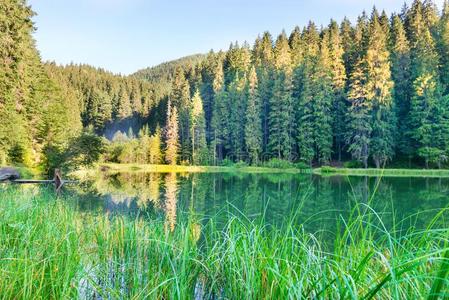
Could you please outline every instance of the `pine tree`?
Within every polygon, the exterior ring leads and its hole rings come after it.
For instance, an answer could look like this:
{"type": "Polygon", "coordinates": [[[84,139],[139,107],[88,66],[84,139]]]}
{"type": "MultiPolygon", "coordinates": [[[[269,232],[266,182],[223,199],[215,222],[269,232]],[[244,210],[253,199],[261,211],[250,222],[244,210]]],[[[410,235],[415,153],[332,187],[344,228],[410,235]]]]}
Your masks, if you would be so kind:
{"type": "Polygon", "coordinates": [[[262,140],[262,150],[264,153],[268,152],[269,121],[270,102],[273,94],[274,68],[274,61],[273,42],[271,34],[265,31],[260,42],[255,44],[253,52],[254,59],[253,59],[257,74],[258,80],[258,90],[261,101],[262,108],[261,113],[263,137],[262,140]]]}
{"type": "Polygon", "coordinates": [[[438,41],[437,46],[438,44],[438,49],[440,60],[440,76],[443,87],[444,94],[449,94],[449,2],[446,0],[444,0],[442,15],[439,22],[438,41]]]}
{"type": "Polygon", "coordinates": [[[275,44],[274,53],[274,65],[277,70],[282,70],[285,72],[290,73],[292,65],[291,60],[291,52],[288,39],[287,38],[285,31],[282,31],[282,32],[277,39],[275,44]]]}
{"type": "Polygon", "coordinates": [[[394,104],[396,111],[396,117],[399,122],[397,141],[399,152],[410,159],[414,155],[410,138],[405,134],[410,124],[408,124],[408,116],[410,109],[410,94],[411,90],[410,81],[410,66],[411,62],[410,55],[410,47],[402,21],[399,16],[395,15],[392,20],[391,47],[391,72],[394,83],[394,104]]]}
{"type": "Polygon", "coordinates": [[[171,107],[171,103],[169,100],[167,108],[167,123],[165,131],[166,142],[165,159],[167,163],[172,165],[176,165],[178,158],[179,149],[178,134],[178,115],[176,106],[171,107]]]}
{"type": "Polygon", "coordinates": [[[213,141],[212,122],[213,111],[214,107],[214,103],[215,89],[214,84],[216,76],[216,72],[218,71],[218,65],[222,65],[222,53],[218,53],[216,54],[212,51],[210,51],[205,61],[203,62],[201,71],[202,73],[202,83],[200,93],[203,100],[204,113],[206,130],[206,140],[209,145],[213,141]]]}
{"type": "Polygon", "coordinates": [[[244,153],[245,143],[244,139],[245,137],[245,125],[243,121],[246,108],[246,76],[239,77],[241,75],[236,74],[235,78],[229,85],[227,89],[226,97],[228,108],[228,116],[225,122],[225,128],[224,132],[228,134],[224,138],[224,145],[229,154],[239,161],[244,153]]]}
{"type": "MultiPolygon", "coordinates": [[[[332,122],[331,111],[333,94],[331,73],[332,74],[329,50],[328,45],[328,33],[325,33],[318,54],[313,51],[307,54],[302,71],[301,91],[299,95],[299,99],[297,140],[301,159],[305,161],[311,165],[314,157],[321,163],[325,163],[330,160],[332,144],[332,122]]],[[[313,36],[314,28],[313,31],[309,32],[313,36]]]]}
{"type": "Polygon", "coordinates": [[[118,109],[117,113],[118,118],[126,118],[130,116],[131,116],[132,112],[131,105],[128,93],[124,87],[121,87],[118,96],[118,109]]]}
{"type": "Polygon", "coordinates": [[[225,79],[226,85],[234,80],[236,76],[240,76],[248,71],[251,63],[251,52],[249,46],[246,42],[241,48],[238,43],[237,41],[235,44],[231,44],[226,56],[224,63],[225,79]]]}
{"type": "Polygon", "coordinates": [[[140,163],[145,164],[149,162],[149,153],[150,141],[149,130],[147,125],[145,125],[139,130],[138,137],[138,146],[136,150],[136,154],[137,162],[140,163]]]}
{"type": "Polygon", "coordinates": [[[318,59],[319,51],[319,35],[314,23],[309,22],[309,24],[302,34],[302,42],[308,46],[304,49],[303,56],[304,54],[303,62],[299,67],[295,69],[293,77],[293,88],[292,95],[293,99],[296,123],[295,132],[296,130],[296,139],[300,158],[311,164],[315,155],[313,125],[314,126],[312,114],[313,114],[312,100],[313,96],[312,78],[313,70],[318,59]]]}
{"type": "Polygon", "coordinates": [[[329,26],[329,37],[328,42],[330,61],[330,67],[333,92],[334,94],[332,104],[332,108],[333,122],[332,126],[334,137],[335,150],[337,154],[338,161],[341,161],[342,149],[344,142],[344,137],[346,130],[346,117],[348,108],[345,94],[346,80],[346,69],[344,63],[344,47],[337,23],[332,20],[329,26]]]}
{"type": "Polygon", "coordinates": [[[388,160],[392,158],[394,151],[394,146],[395,122],[392,98],[393,83],[391,76],[387,36],[378,20],[377,11],[373,11],[368,34],[367,48],[365,60],[366,72],[366,90],[367,101],[371,102],[372,110],[372,134],[370,144],[370,153],[377,167],[385,164],[388,160]]]}
{"type": "Polygon", "coordinates": [[[334,122],[332,114],[332,110],[334,94],[333,85],[333,79],[337,82],[337,77],[333,77],[333,75],[340,76],[338,73],[341,69],[335,73],[332,71],[336,71],[335,66],[331,59],[326,36],[325,36],[321,43],[319,58],[316,64],[314,72],[315,73],[314,102],[315,136],[316,156],[320,164],[324,164],[329,162],[331,158],[333,139],[333,133],[332,126],[334,122]]]}
{"type": "Polygon", "coordinates": [[[354,29],[348,19],[345,17],[340,25],[340,33],[343,51],[344,51],[343,55],[343,59],[345,67],[345,72],[347,75],[351,74],[354,66],[354,52],[361,49],[355,49],[354,42],[354,29]]]}
{"type": "Polygon", "coordinates": [[[414,93],[411,102],[411,107],[410,116],[413,127],[410,133],[414,141],[417,148],[417,154],[424,159],[426,167],[429,168],[429,163],[436,162],[440,162],[446,151],[444,140],[440,134],[445,131],[439,126],[446,125],[441,123],[445,118],[441,107],[439,107],[441,99],[441,95],[439,95],[438,87],[434,77],[430,74],[426,74],[416,79],[414,83],[414,93]]]}
{"type": "Polygon", "coordinates": [[[292,91],[292,80],[291,57],[289,44],[285,32],[282,32],[276,40],[274,51],[274,63],[275,71],[274,76],[275,78],[272,93],[273,93],[269,103],[269,137],[268,146],[272,155],[280,159],[292,160],[292,155],[294,114],[293,114],[292,91]]]}
{"type": "Polygon", "coordinates": [[[272,97],[270,101],[269,124],[269,139],[268,146],[272,155],[277,158],[291,160],[292,142],[291,135],[292,131],[291,124],[292,124],[291,119],[293,115],[292,99],[291,94],[291,80],[285,72],[277,71],[275,78],[272,97]]]}
{"type": "Polygon", "coordinates": [[[413,87],[408,124],[410,125],[407,132],[412,142],[417,155],[424,159],[427,168],[431,162],[439,162],[446,150],[444,143],[438,142],[446,139],[443,135],[445,131],[439,129],[445,127],[445,119],[443,106],[444,100],[441,95],[441,90],[438,73],[438,56],[435,41],[431,33],[434,24],[431,5],[427,2],[423,5],[420,1],[415,1],[407,17],[408,31],[412,45],[411,52],[411,79],[413,83],[413,87]]]}
{"type": "Polygon", "coordinates": [[[353,158],[362,162],[365,168],[367,168],[368,164],[370,139],[372,130],[371,121],[371,114],[372,108],[371,103],[367,99],[367,92],[365,89],[367,79],[364,70],[363,60],[360,60],[355,67],[350,77],[350,84],[347,98],[351,104],[348,114],[348,129],[346,135],[346,142],[348,146],[348,150],[351,154],[353,158]]]}
{"type": "Polygon", "coordinates": [[[225,154],[225,144],[227,141],[229,135],[227,123],[229,119],[228,98],[228,93],[223,89],[222,89],[216,93],[214,97],[214,112],[212,120],[214,136],[213,140],[213,144],[215,144],[214,150],[216,150],[216,154],[214,156],[214,164],[216,164],[217,160],[221,160],[225,154]]]}
{"type": "Polygon", "coordinates": [[[291,55],[292,67],[295,68],[299,66],[302,62],[304,54],[304,46],[301,37],[301,31],[299,27],[295,27],[291,34],[289,38],[289,44],[291,51],[291,55]]]}
{"type": "Polygon", "coordinates": [[[250,159],[252,163],[257,164],[259,160],[259,156],[262,150],[262,125],[260,117],[261,117],[261,105],[258,90],[258,84],[257,75],[254,67],[252,67],[250,71],[248,85],[248,101],[246,110],[245,135],[246,151],[248,152],[250,159]]]}
{"type": "Polygon", "coordinates": [[[190,134],[191,138],[192,152],[192,160],[193,164],[199,164],[204,161],[207,156],[207,148],[205,132],[205,122],[203,104],[199,91],[197,90],[194,95],[191,101],[190,122],[191,122],[190,127],[191,132],[190,134]]]}
{"type": "Polygon", "coordinates": [[[224,134],[223,132],[226,115],[226,104],[227,100],[224,94],[224,82],[223,63],[220,59],[220,61],[215,67],[213,80],[212,85],[214,93],[213,100],[213,109],[211,121],[211,146],[210,144],[214,165],[217,165],[217,160],[223,158],[223,146],[224,134]]]}
{"type": "Polygon", "coordinates": [[[161,142],[161,132],[159,127],[157,127],[154,134],[150,136],[149,140],[149,144],[148,151],[149,151],[148,156],[148,162],[151,164],[158,164],[162,163],[161,142]]]}
{"type": "Polygon", "coordinates": [[[180,142],[181,146],[182,156],[185,157],[189,155],[191,149],[190,124],[190,110],[191,98],[190,85],[188,81],[185,76],[183,68],[176,68],[174,80],[172,86],[171,96],[170,96],[173,106],[176,107],[179,112],[179,134],[180,142]]]}

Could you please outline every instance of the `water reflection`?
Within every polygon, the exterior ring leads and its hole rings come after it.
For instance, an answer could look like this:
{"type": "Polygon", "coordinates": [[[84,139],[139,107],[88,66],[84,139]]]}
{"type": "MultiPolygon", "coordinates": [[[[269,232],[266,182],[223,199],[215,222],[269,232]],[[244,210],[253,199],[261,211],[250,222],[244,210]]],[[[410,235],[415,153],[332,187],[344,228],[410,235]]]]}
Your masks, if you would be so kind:
{"type": "Polygon", "coordinates": [[[176,173],[170,173],[165,176],[165,227],[169,229],[170,231],[174,231],[175,226],[176,222],[177,208],[177,177],[176,173]]]}
{"type": "MultiPolygon", "coordinates": [[[[427,178],[324,177],[306,175],[276,174],[221,174],[131,173],[108,174],[104,173],[90,185],[79,191],[79,209],[102,211],[109,213],[127,213],[164,218],[166,230],[174,231],[180,213],[189,217],[193,216],[204,225],[213,217],[216,225],[225,224],[231,215],[243,215],[250,220],[256,220],[276,226],[285,222],[292,213],[296,211],[295,221],[303,225],[308,232],[321,234],[326,238],[335,231],[336,220],[348,219],[356,203],[363,203],[358,213],[373,213],[373,220],[392,230],[405,230],[411,227],[425,227],[438,211],[449,204],[449,179],[427,178]]],[[[445,220],[440,217],[439,222],[445,220]]]]}

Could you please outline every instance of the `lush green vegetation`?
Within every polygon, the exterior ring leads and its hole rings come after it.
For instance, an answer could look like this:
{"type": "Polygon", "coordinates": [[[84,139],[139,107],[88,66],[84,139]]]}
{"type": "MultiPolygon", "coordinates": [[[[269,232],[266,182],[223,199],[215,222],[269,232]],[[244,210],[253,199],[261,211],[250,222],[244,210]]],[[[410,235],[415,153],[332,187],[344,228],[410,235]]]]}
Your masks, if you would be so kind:
{"type": "Polygon", "coordinates": [[[2,297],[19,299],[34,298],[67,298],[97,295],[119,298],[193,298],[194,294],[207,295],[211,294],[248,299],[261,299],[314,297],[319,298],[422,298],[434,299],[449,293],[448,271],[449,228],[433,227],[436,223],[442,224],[438,214],[425,230],[412,230],[404,234],[397,231],[386,232],[375,212],[363,205],[357,206],[349,219],[340,221],[336,236],[327,245],[292,222],[286,221],[282,227],[273,228],[257,221],[249,221],[243,216],[230,218],[218,231],[212,218],[206,225],[192,215],[188,219],[178,216],[177,227],[171,227],[159,219],[147,220],[142,216],[136,218],[79,212],[72,205],[75,199],[68,196],[57,199],[52,192],[3,188],[0,194],[0,289],[2,297]]]}
{"type": "MultiPolygon", "coordinates": [[[[224,166],[192,166],[170,165],[144,164],[121,164],[105,163],[97,166],[100,170],[111,172],[149,172],[164,173],[173,172],[202,173],[225,172],[265,173],[310,173],[311,169],[306,169],[296,168],[293,166],[287,168],[281,167],[261,167],[249,166],[245,164],[235,164],[224,166]]],[[[87,170],[95,170],[95,168],[87,170]]],[[[77,174],[82,174],[82,171],[77,174]]]]}
{"type": "MultiPolygon", "coordinates": [[[[0,29],[5,38],[1,39],[0,66],[0,164],[19,164],[40,168],[46,172],[68,160],[69,150],[83,133],[93,133],[108,138],[105,159],[109,162],[220,165],[223,160],[258,165],[274,159],[316,166],[353,159],[363,166],[382,167],[398,160],[420,167],[442,167],[447,165],[449,133],[449,59],[449,6],[446,0],[440,12],[432,1],[416,0],[408,7],[390,17],[373,9],[371,15],[361,14],[354,25],[345,18],[339,25],[334,20],[320,30],[312,21],[303,29],[295,28],[288,37],[284,31],[274,40],[268,32],[257,38],[253,46],[232,44],[228,51],[187,57],[138,72],[131,76],[122,76],[84,65],[57,66],[52,63],[42,63],[33,41],[32,11],[23,0],[8,0],[0,8],[0,29]]],[[[82,160],[89,154],[77,152],[73,165],[93,163],[82,160]]],[[[90,153],[98,153],[101,146],[90,153]]]]}
{"type": "Polygon", "coordinates": [[[367,168],[369,169],[361,168],[337,168],[324,166],[320,168],[314,169],[314,173],[322,175],[335,175],[358,176],[384,176],[407,177],[449,177],[449,171],[442,169],[385,169],[367,168]]]}

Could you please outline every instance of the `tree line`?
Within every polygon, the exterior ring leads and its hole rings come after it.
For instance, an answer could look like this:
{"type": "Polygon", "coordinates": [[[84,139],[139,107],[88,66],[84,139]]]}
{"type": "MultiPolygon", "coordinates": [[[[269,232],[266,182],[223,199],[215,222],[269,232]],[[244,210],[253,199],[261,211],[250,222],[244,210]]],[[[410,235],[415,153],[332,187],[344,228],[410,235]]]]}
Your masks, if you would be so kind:
{"type": "Polygon", "coordinates": [[[17,163],[40,166],[47,169],[65,159],[72,148],[82,150],[77,143],[91,144],[95,135],[108,137],[105,159],[122,162],[158,162],[196,164],[218,164],[224,161],[245,161],[254,165],[273,160],[320,165],[352,160],[363,166],[373,165],[379,167],[399,161],[410,164],[441,167],[447,161],[449,144],[449,6],[446,0],[440,12],[432,0],[415,0],[410,7],[405,6],[400,13],[389,16],[374,9],[369,16],[363,12],[353,25],[346,17],[340,24],[332,19],[329,25],[320,28],[311,21],[303,28],[296,27],[288,36],[284,31],[274,39],[268,31],[258,37],[253,45],[232,43],[227,51],[192,56],[140,71],[130,76],[115,75],[107,71],[84,65],[59,66],[41,61],[33,39],[32,11],[25,0],[6,0],[0,7],[0,121],[0,164],[17,163]]]}
{"type": "Polygon", "coordinates": [[[363,12],[353,26],[347,18],[339,24],[332,20],[329,25],[320,29],[312,22],[302,29],[296,27],[288,36],[284,31],[274,40],[268,31],[258,38],[253,45],[233,43],[227,52],[210,53],[200,64],[187,71],[180,68],[175,73],[170,96],[171,106],[176,108],[179,115],[179,157],[194,163],[212,163],[227,158],[235,161],[245,160],[255,164],[274,158],[290,161],[302,161],[308,164],[325,165],[331,162],[352,159],[364,166],[373,165],[380,168],[395,159],[419,164],[440,166],[447,161],[449,146],[449,6],[446,0],[441,13],[434,2],[415,0],[408,9],[405,5],[401,12],[388,17],[385,12],[380,13],[374,8],[370,16],[363,12]]]}

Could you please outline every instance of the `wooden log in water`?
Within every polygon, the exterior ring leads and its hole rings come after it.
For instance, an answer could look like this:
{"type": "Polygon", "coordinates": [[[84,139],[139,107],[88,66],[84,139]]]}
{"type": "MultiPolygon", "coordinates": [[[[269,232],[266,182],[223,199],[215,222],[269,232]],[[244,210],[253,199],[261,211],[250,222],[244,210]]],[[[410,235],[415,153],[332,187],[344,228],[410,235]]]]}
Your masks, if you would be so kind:
{"type": "Polygon", "coordinates": [[[54,181],[52,180],[41,180],[23,179],[18,179],[16,180],[10,180],[10,183],[23,184],[28,184],[26,183],[33,184],[50,183],[54,183],[54,181]]]}
{"type": "Polygon", "coordinates": [[[76,183],[79,181],[73,180],[64,180],[63,181],[61,172],[59,169],[55,169],[55,174],[54,179],[50,180],[45,180],[23,179],[17,179],[21,177],[15,177],[13,172],[9,172],[12,171],[8,169],[7,172],[5,170],[4,174],[11,174],[14,176],[8,176],[8,180],[3,182],[9,182],[15,184],[54,184],[56,193],[59,194],[60,190],[64,184],[76,183]]]}
{"type": "MultiPolygon", "coordinates": [[[[16,179],[18,180],[13,180],[9,181],[10,183],[23,184],[42,184],[49,183],[53,184],[56,182],[53,180],[40,180],[22,179],[16,179]]],[[[69,183],[78,183],[78,181],[74,180],[62,180],[61,183],[61,185],[69,183]]]]}
{"type": "Polygon", "coordinates": [[[3,167],[5,168],[0,168],[0,182],[2,181],[15,180],[20,178],[20,174],[19,173],[16,169],[9,167],[3,167]]]}

